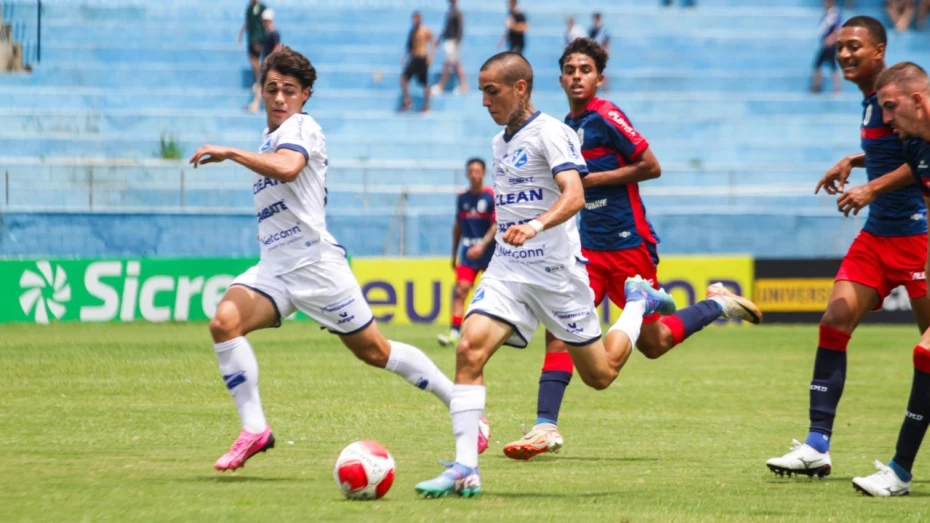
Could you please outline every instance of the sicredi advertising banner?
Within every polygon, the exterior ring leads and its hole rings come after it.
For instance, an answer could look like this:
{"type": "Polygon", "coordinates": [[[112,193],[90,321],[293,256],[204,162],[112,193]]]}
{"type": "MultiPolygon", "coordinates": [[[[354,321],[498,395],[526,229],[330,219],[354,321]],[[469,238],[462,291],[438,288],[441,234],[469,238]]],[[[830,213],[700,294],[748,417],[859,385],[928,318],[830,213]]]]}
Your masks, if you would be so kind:
{"type": "MultiPolygon", "coordinates": [[[[194,258],[190,259],[20,260],[0,260],[0,323],[18,322],[45,323],[60,321],[104,322],[111,321],[146,321],[150,322],[204,320],[211,319],[227,287],[235,277],[256,263],[257,259],[194,258]]],[[[445,324],[449,319],[455,277],[448,258],[357,258],[352,261],[353,269],[378,321],[400,325],[419,324],[445,324]]],[[[720,280],[737,292],[747,294],[753,287],[753,261],[750,257],[668,256],[662,258],[659,268],[660,283],[674,296],[680,308],[703,299],[706,286],[720,280]]],[[[605,305],[600,312],[605,323],[616,321],[620,308],[605,305]]]]}

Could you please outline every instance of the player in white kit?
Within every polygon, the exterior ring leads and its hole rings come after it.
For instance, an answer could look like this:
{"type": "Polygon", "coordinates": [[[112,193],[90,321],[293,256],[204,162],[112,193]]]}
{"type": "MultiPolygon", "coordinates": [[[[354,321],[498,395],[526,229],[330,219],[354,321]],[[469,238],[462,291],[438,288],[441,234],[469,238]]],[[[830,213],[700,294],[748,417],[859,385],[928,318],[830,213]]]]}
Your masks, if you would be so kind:
{"type": "Polygon", "coordinates": [[[222,471],[241,468],[251,456],[274,446],[274,438],[265,418],[259,397],[257,360],[245,335],[259,329],[280,326],[281,320],[299,309],[339,337],[355,356],[370,365],[392,371],[420,389],[430,391],[448,406],[451,399],[452,383],[425,354],[415,347],[386,339],[375,325],[373,314],[346,259],[346,252],[327,230],[325,216],[327,159],[324,134],[313,118],[301,112],[312,91],[317,72],[304,56],[284,46],[264,60],[261,82],[268,123],[258,153],[211,145],[202,146],[189,161],[195,166],[231,160],[255,172],[252,186],[259,232],[261,262],[233,280],[209,325],[221,373],[238,409],[243,429],[228,453],[219,458],[213,467],[222,471]]]}
{"type": "Polygon", "coordinates": [[[456,461],[437,478],[416,484],[417,492],[431,498],[456,493],[469,498],[481,492],[475,436],[486,399],[482,367],[502,344],[526,348],[539,322],[569,347],[575,365],[584,383],[596,389],[604,389],[612,383],[628,358],[640,332],[643,315],[658,311],[667,315],[675,311],[675,303],[667,293],[638,284],[641,278],[630,278],[626,289],[627,299],[622,315],[602,342],[600,325],[581,252],[580,240],[574,217],[585,204],[581,176],[588,172],[576,133],[560,121],[535,110],[531,101],[533,75],[531,65],[518,53],[506,52],[491,57],[480,69],[479,87],[483,94],[483,103],[496,123],[507,127],[493,139],[494,183],[498,224],[497,249],[467,311],[457,349],[456,373],[450,408],[456,443],[456,461]]]}

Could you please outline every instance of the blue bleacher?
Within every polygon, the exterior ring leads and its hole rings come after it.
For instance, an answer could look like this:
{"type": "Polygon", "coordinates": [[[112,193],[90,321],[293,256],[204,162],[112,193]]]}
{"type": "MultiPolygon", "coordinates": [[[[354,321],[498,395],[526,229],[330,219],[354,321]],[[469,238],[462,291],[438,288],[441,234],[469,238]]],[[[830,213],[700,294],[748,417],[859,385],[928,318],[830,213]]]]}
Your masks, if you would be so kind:
{"type": "MultiPolygon", "coordinates": [[[[255,149],[264,117],[246,112],[252,78],[243,47],[236,43],[246,1],[44,0],[40,62],[28,52],[33,72],[0,75],[0,174],[10,181],[2,199],[5,227],[0,232],[0,256],[127,254],[118,242],[24,240],[27,231],[57,230],[61,211],[78,212],[85,235],[127,234],[132,228],[112,226],[111,220],[131,221],[161,244],[126,241],[146,255],[221,255],[229,249],[218,239],[254,237],[247,173],[231,165],[192,170],[184,164],[68,166],[53,160],[66,158],[157,159],[162,135],[174,137],[186,157],[205,142],[255,149]],[[173,226],[200,237],[171,244],[173,226]]],[[[591,0],[570,5],[558,0],[523,0],[531,26],[526,53],[536,72],[534,100],[539,109],[561,117],[567,106],[556,79],[565,17],[572,14],[586,27],[591,11],[600,10],[614,37],[608,94],[650,141],[666,172],[661,179],[644,184],[643,192],[666,253],[731,252],[786,256],[833,256],[841,254],[862,220],[836,216],[832,198],[811,195],[814,183],[835,160],[858,150],[861,93],[846,83],[839,95],[807,93],[821,3],[817,0],[702,0],[698,9],[661,9],[657,0],[591,0]]],[[[474,84],[480,62],[495,52],[506,5],[503,0],[461,0],[466,22],[463,60],[472,82],[470,94],[433,97],[431,114],[398,114],[400,61],[412,9],[423,11],[425,24],[440,30],[447,2],[436,0],[269,0],[285,43],[309,55],[320,75],[307,109],[326,131],[330,166],[330,224],[340,240],[359,256],[388,252],[397,233],[390,221],[401,210],[407,214],[408,255],[446,255],[452,193],[464,182],[461,164],[469,156],[489,157],[489,139],[499,131],[484,110],[474,84]]],[[[4,19],[15,24],[28,49],[35,49],[35,1],[0,0],[4,19]]],[[[930,40],[925,32],[889,33],[889,62],[928,56],[930,40]]],[[[859,0],[857,11],[882,18],[881,0],[859,0]]],[[[258,245],[247,242],[234,254],[256,254],[258,245]]],[[[422,91],[413,88],[417,105],[422,91]]]]}

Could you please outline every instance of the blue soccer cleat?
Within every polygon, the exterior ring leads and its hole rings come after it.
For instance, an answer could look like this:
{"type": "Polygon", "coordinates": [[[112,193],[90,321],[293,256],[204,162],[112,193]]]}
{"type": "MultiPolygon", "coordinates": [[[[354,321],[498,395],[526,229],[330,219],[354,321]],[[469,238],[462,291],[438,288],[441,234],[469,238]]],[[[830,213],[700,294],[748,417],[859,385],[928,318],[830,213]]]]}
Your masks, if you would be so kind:
{"type": "Polygon", "coordinates": [[[657,312],[663,315],[672,315],[676,310],[676,305],[673,299],[666,291],[655,289],[645,280],[640,275],[626,279],[625,286],[626,302],[643,302],[645,306],[644,316],[657,312]]]}
{"type": "Polygon", "coordinates": [[[463,497],[474,497],[480,494],[481,488],[480,476],[477,466],[474,469],[454,462],[449,468],[436,478],[418,483],[415,487],[416,492],[426,498],[441,498],[453,493],[463,497]]]}

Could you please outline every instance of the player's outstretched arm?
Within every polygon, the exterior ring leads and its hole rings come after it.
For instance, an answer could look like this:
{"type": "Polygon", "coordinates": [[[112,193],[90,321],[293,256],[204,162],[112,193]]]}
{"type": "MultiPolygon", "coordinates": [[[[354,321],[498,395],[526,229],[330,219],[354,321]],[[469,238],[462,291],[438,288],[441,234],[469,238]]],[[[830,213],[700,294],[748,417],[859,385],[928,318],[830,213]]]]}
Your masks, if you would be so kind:
{"type": "Polygon", "coordinates": [[[879,195],[906,187],[915,183],[911,168],[907,164],[903,164],[898,169],[875,179],[866,184],[854,188],[841,195],[838,199],[838,210],[848,217],[850,213],[857,215],[859,211],[873,202],[879,195]]]}
{"type": "Polygon", "coordinates": [[[574,169],[568,169],[555,174],[555,180],[561,190],[561,195],[549,210],[530,222],[525,224],[511,226],[502,237],[503,242],[519,247],[545,229],[557,226],[574,217],[585,206],[584,191],[579,171],[574,169]]]}
{"type": "Polygon", "coordinates": [[[852,169],[857,167],[861,168],[865,166],[865,153],[861,153],[845,157],[830,169],[821,179],[814,190],[817,195],[822,187],[827,194],[833,195],[842,193],[852,169]]]}
{"type": "Polygon", "coordinates": [[[289,149],[281,149],[272,154],[254,153],[235,148],[211,145],[205,145],[196,151],[189,161],[194,167],[209,163],[217,163],[227,160],[233,161],[263,176],[287,182],[295,180],[302,169],[306,166],[307,160],[303,153],[289,149]]]}
{"type": "Polygon", "coordinates": [[[636,183],[661,177],[661,167],[658,160],[648,147],[637,161],[614,170],[591,173],[584,177],[582,181],[584,188],[608,185],[622,185],[636,183]]]}

